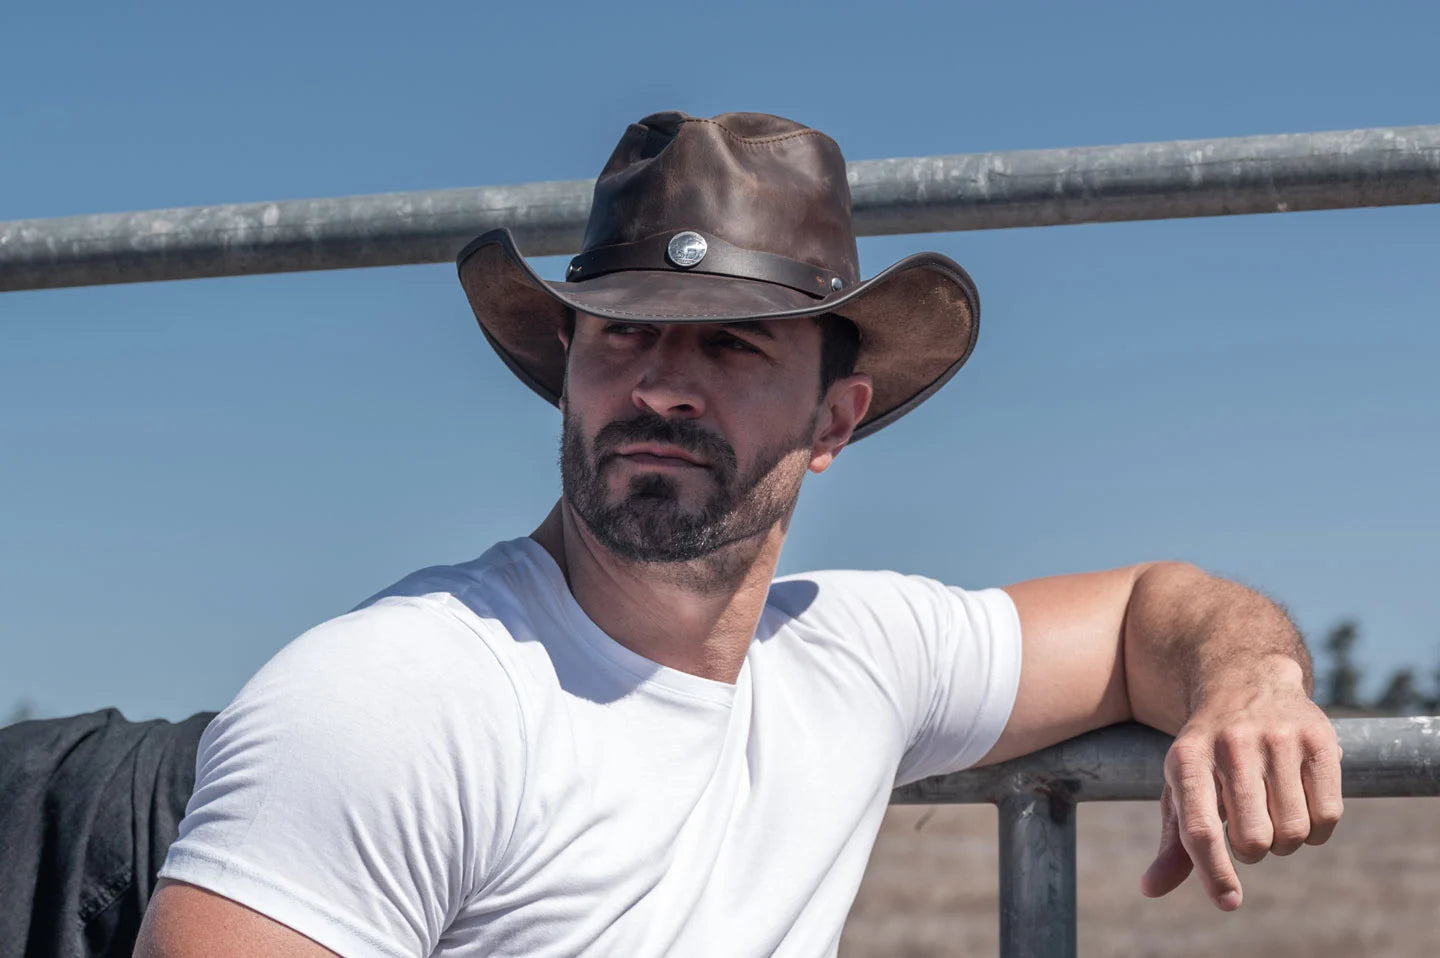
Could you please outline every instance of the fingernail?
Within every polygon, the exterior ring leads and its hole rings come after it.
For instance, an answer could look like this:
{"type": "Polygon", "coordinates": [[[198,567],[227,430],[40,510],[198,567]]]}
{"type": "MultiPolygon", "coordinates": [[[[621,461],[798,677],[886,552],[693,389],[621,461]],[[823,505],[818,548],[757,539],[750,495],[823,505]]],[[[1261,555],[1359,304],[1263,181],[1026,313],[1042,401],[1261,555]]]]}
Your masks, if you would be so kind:
{"type": "Polygon", "coordinates": [[[1219,907],[1224,910],[1228,911],[1232,911],[1238,908],[1241,903],[1241,894],[1237,891],[1229,891],[1221,895],[1219,899],[1219,907]]]}

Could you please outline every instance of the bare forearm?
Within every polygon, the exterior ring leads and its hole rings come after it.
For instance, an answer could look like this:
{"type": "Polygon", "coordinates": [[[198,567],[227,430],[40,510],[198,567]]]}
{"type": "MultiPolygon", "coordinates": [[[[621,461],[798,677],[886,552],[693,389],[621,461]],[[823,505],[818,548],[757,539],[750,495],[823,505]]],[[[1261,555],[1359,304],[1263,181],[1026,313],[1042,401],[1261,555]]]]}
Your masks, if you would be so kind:
{"type": "Polygon", "coordinates": [[[1232,860],[1255,862],[1271,851],[1283,855],[1327,840],[1343,812],[1339,747],[1333,726],[1312,700],[1310,662],[1300,636],[1282,609],[1255,592],[1182,563],[1164,562],[1026,581],[1005,587],[1015,604],[1025,638],[1020,688],[1006,730],[984,762],[1001,761],[1093,727],[1134,719],[1176,735],[1166,757],[1160,847],[1141,881],[1142,893],[1154,897],[1169,893],[1196,872],[1211,900],[1224,911],[1240,907],[1243,892],[1232,860]]]}
{"type": "Polygon", "coordinates": [[[1151,565],[1137,577],[1126,613],[1123,635],[1126,684],[1134,719],[1174,735],[1204,702],[1219,697],[1244,697],[1263,688],[1296,687],[1309,696],[1313,686],[1311,663],[1300,634],[1279,606],[1245,586],[1211,576],[1189,564],[1168,562],[1151,565]]]}

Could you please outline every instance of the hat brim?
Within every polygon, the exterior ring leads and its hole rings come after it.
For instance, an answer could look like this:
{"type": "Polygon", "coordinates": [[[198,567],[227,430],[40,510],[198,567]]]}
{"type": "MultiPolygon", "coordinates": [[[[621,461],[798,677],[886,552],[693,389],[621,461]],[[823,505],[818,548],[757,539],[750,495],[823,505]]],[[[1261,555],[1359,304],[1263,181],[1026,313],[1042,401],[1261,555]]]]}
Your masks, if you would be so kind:
{"type": "Polygon", "coordinates": [[[793,318],[835,313],[853,322],[860,330],[861,344],[855,370],[870,375],[875,389],[870,410],[851,438],[855,441],[895,421],[943,386],[969,358],[978,336],[979,302],[975,285],[963,268],[941,253],[915,253],[851,288],[820,299],[778,284],[733,277],[675,271],[639,270],[611,273],[577,283],[546,281],[534,272],[518,249],[508,228],[489,231],[469,243],[456,258],[459,278],[482,331],[508,367],[537,394],[556,405],[563,388],[565,357],[558,335],[573,310],[613,320],[653,323],[699,322],[712,323],[793,318]]]}

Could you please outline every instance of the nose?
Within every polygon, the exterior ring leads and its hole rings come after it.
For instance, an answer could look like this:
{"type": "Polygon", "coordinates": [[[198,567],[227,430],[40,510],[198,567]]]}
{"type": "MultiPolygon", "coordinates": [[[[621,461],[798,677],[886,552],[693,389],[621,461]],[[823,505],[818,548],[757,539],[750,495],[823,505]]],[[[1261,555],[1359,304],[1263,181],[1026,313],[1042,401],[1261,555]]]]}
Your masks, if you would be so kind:
{"type": "Polygon", "coordinates": [[[632,389],[631,399],[637,408],[667,418],[699,418],[705,414],[704,390],[699,371],[695,367],[695,349],[687,345],[681,331],[672,327],[663,331],[656,343],[647,353],[646,360],[632,389]]]}

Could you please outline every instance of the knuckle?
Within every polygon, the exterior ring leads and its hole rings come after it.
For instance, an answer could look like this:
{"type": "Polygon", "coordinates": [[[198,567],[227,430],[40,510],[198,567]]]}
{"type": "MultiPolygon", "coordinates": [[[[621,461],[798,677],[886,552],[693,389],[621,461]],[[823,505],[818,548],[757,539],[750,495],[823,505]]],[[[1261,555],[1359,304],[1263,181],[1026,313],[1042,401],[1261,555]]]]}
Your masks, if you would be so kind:
{"type": "Polygon", "coordinates": [[[1211,750],[1201,742],[1193,738],[1176,739],[1172,745],[1167,756],[1166,766],[1173,771],[1177,771],[1201,765],[1208,765],[1211,760],[1211,750]]]}
{"type": "Polygon", "coordinates": [[[1248,730],[1237,726],[1233,726],[1222,730],[1216,737],[1216,749],[1218,754],[1232,758],[1252,749],[1254,745],[1255,740],[1248,730]]]}
{"type": "Polygon", "coordinates": [[[1343,801],[1338,798],[1319,801],[1311,811],[1311,824],[1320,825],[1332,826],[1339,822],[1343,814],[1343,801]]]}
{"type": "Polygon", "coordinates": [[[1266,749],[1273,753],[1284,753],[1293,751],[1299,743],[1299,736],[1296,730],[1287,726],[1278,726],[1267,729],[1262,735],[1262,740],[1266,749]]]}
{"type": "Polygon", "coordinates": [[[1211,881],[1219,893],[1235,890],[1236,880],[1234,870],[1230,863],[1228,857],[1215,862],[1207,871],[1211,881]]]}
{"type": "Polygon", "coordinates": [[[1175,789],[1183,795],[1189,796],[1198,790],[1208,786],[1213,787],[1214,775],[1211,768],[1193,765],[1183,767],[1177,771],[1174,777],[1175,789]]]}
{"type": "Polygon", "coordinates": [[[1274,829],[1274,845],[1295,847],[1302,843],[1309,834],[1311,827],[1311,822],[1307,819],[1292,818],[1277,822],[1274,829]]]}
{"type": "Polygon", "coordinates": [[[1235,851],[1253,859],[1261,857],[1268,851],[1272,843],[1273,837],[1272,833],[1258,829],[1246,828],[1232,838],[1231,845],[1235,851]]]}
{"type": "Polygon", "coordinates": [[[1301,746],[1305,760],[1314,763],[1338,762],[1341,756],[1341,750],[1335,732],[1327,723],[1323,730],[1313,730],[1301,737],[1301,746]]]}
{"type": "Polygon", "coordinates": [[[1208,845],[1216,841],[1219,837],[1219,832],[1213,823],[1205,820],[1192,820],[1184,823],[1181,829],[1183,836],[1194,844],[1208,845]]]}
{"type": "Polygon", "coordinates": [[[1260,733],[1264,740],[1282,743],[1298,742],[1307,725],[1306,721],[1291,719],[1281,719],[1269,723],[1263,726],[1260,733]]]}

